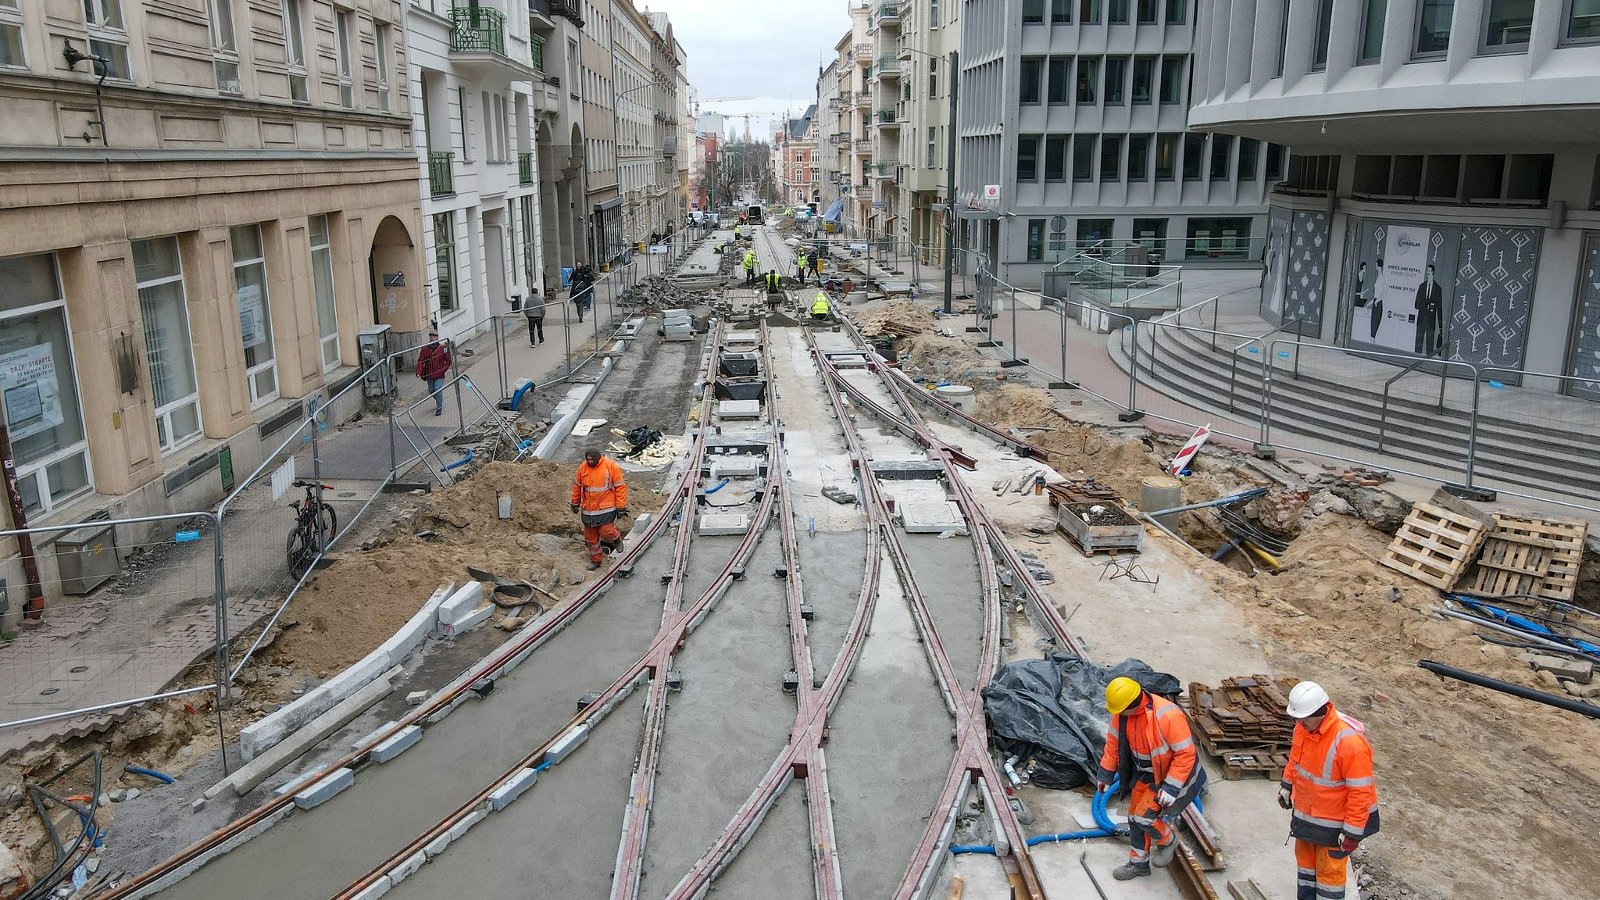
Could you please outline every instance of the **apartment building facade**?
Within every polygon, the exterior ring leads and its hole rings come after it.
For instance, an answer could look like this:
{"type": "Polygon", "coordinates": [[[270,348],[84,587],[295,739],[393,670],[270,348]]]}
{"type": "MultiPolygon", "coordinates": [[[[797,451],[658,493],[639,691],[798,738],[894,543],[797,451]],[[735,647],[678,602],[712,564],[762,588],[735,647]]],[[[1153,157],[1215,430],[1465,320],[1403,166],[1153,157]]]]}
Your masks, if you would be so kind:
{"type": "Polygon", "coordinates": [[[587,146],[584,136],[584,100],[583,31],[586,25],[578,0],[530,0],[528,14],[539,78],[533,82],[534,138],[543,268],[541,290],[547,296],[562,288],[562,272],[589,255],[585,162],[587,146]]]}
{"type": "Polygon", "coordinates": [[[1294,145],[1297,158],[1286,183],[1271,197],[1274,246],[1284,262],[1269,267],[1261,314],[1323,338],[1398,363],[1429,355],[1502,370],[1486,376],[1500,383],[1518,382],[1593,400],[1600,399],[1600,139],[1600,7],[1585,2],[1482,0],[1331,0],[1291,4],[1221,0],[1200,19],[1192,118],[1197,128],[1294,145]],[[1536,378],[1515,373],[1519,369],[1566,378],[1536,378]],[[1286,278],[1288,267],[1308,278],[1286,278]]]}
{"type": "Polygon", "coordinates": [[[815,119],[817,136],[817,179],[815,188],[822,226],[837,228],[843,218],[842,172],[841,165],[844,149],[839,143],[842,117],[839,73],[844,64],[836,46],[826,65],[819,68],[815,119]]]}
{"type": "Polygon", "coordinates": [[[522,0],[485,0],[469,5],[446,0],[410,0],[407,30],[414,138],[421,167],[430,321],[445,336],[455,338],[482,331],[490,317],[510,312],[512,304],[543,283],[543,253],[539,236],[543,228],[536,177],[538,170],[533,128],[535,83],[544,92],[543,74],[536,64],[535,47],[540,44],[522,0]]]}
{"type": "Polygon", "coordinates": [[[427,277],[404,37],[405,4],[392,0],[159,1],[155,0],[0,0],[0,203],[0,384],[23,508],[32,524],[191,510],[210,505],[315,405],[357,376],[358,333],[377,324],[412,337],[428,328],[427,277]]]}
{"type": "Polygon", "coordinates": [[[1002,278],[1019,286],[1038,287],[1045,270],[1076,248],[1103,242],[1137,242],[1162,261],[1248,263],[1260,259],[1266,233],[1268,191],[1287,171],[1288,153],[1281,143],[1188,129],[1191,52],[1196,47],[1195,18],[1209,7],[1191,0],[967,0],[961,11],[961,89],[957,203],[965,221],[963,243],[985,255],[1002,278]]]}
{"type": "Polygon", "coordinates": [[[813,103],[802,116],[788,119],[774,137],[775,170],[781,195],[780,202],[790,207],[803,207],[818,201],[816,180],[819,166],[817,142],[817,107],[813,103]]]}

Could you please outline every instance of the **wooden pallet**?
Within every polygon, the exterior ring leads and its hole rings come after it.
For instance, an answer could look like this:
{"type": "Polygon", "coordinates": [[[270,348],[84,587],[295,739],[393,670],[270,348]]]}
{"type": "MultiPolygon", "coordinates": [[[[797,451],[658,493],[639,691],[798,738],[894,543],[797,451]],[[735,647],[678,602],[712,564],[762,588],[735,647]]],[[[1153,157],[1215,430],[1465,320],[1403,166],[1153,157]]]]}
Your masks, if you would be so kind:
{"type": "Polygon", "coordinates": [[[1475,560],[1489,529],[1484,522],[1430,503],[1416,503],[1381,559],[1384,565],[1441,590],[1450,590],[1463,573],[1475,560]]]}
{"type": "Polygon", "coordinates": [[[1471,589],[1473,593],[1496,596],[1535,594],[1552,565],[1552,549],[1538,544],[1502,537],[1498,531],[1486,539],[1471,589]]]}
{"type": "MultiPolygon", "coordinates": [[[[1564,601],[1571,601],[1575,594],[1584,545],[1587,534],[1587,523],[1554,521],[1507,514],[1496,514],[1496,528],[1485,547],[1484,558],[1490,557],[1491,544],[1502,544],[1525,548],[1524,555],[1531,556],[1536,553],[1544,558],[1544,569],[1536,580],[1530,578],[1509,580],[1507,585],[1498,585],[1491,573],[1483,589],[1475,583],[1474,592],[1503,595],[1524,593],[1533,594],[1564,601]]],[[[1480,559],[1479,581],[1484,582],[1484,560],[1480,559]]],[[[1492,562],[1488,565],[1492,571],[1504,569],[1492,562]]]]}

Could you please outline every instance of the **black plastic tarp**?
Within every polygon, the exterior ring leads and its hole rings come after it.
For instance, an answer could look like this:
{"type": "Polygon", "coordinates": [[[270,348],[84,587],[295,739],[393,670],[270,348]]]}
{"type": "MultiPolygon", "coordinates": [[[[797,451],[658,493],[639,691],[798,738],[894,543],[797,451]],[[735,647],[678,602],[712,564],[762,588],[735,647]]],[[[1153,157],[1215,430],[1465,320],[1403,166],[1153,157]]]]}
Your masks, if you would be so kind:
{"type": "Polygon", "coordinates": [[[1031,780],[1042,787],[1068,789],[1091,782],[1098,765],[1110,719],[1104,704],[1105,687],[1114,677],[1127,676],[1138,682],[1146,691],[1175,699],[1182,687],[1174,676],[1156,672],[1142,660],[1128,659],[1110,666],[1101,666],[1069,653],[1056,651],[1043,658],[1017,661],[1003,666],[982,693],[993,747],[1007,757],[1014,755],[1032,763],[1031,780]]]}

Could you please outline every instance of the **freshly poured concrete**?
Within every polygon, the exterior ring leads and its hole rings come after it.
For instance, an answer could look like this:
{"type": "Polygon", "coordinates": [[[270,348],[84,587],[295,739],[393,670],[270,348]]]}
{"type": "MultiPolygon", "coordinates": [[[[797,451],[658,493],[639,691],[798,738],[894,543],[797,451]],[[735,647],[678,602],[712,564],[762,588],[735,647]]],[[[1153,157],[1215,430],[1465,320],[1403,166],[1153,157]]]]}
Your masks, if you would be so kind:
{"type": "Polygon", "coordinates": [[[641,897],[664,896],[719,835],[785,745],[797,711],[793,697],[783,692],[782,679],[790,665],[783,581],[770,576],[783,556],[777,530],[770,530],[753,555],[749,576],[734,584],[675,659],[674,666],[684,677],[684,690],[669,696],[640,893],[641,897]]]}
{"type": "Polygon", "coordinates": [[[385,896],[393,900],[455,898],[516,898],[520,897],[605,898],[609,895],[614,860],[628,794],[629,774],[635,755],[646,692],[637,690],[602,721],[587,742],[557,766],[542,773],[536,785],[509,806],[485,820],[385,896]]]}
{"type": "Polygon", "coordinates": [[[861,660],[829,725],[828,769],[844,887],[849,897],[875,898],[890,897],[924,831],[953,757],[952,721],[939,694],[893,567],[884,559],[875,614],[861,660]]]}
{"type": "Polygon", "coordinates": [[[780,795],[752,838],[723,873],[712,882],[710,896],[735,900],[742,898],[760,898],[764,900],[815,900],[814,877],[811,871],[810,838],[804,782],[797,779],[780,795]]]}
{"type": "Polygon", "coordinates": [[[819,684],[826,678],[837,657],[859,600],[865,563],[866,534],[864,530],[838,532],[799,533],[797,539],[802,581],[802,595],[814,612],[807,631],[815,678],[819,684]]]}
{"type": "MultiPolygon", "coordinates": [[[[422,741],[395,761],[358,772],[356,785],[314,812],[299,812],[159,895],[164,900],[281,900],[285,897],[329,897],[355,880],[490,782],[550,736],[572,717],[578,696],[607,686],[641,655],[660,625],[663,586],[656,580],[638,576],[618,582],[577,619],[528,658],[485,699],[464,704],[439,725],[429,726],[422,741]]],[[[670,560],[673,534],[665,532],[646,553],[640,571],[652,571],[670,560]]]]}
{"type": "Polygon", "coordinates": [[[941,642],[962,686],[971,689],[975,686],[984,622],[984,610],[975,550],[970,537],[962,536],[942,539],[932,534],[900,534],[900,540],[927,604],[941,642]]]}

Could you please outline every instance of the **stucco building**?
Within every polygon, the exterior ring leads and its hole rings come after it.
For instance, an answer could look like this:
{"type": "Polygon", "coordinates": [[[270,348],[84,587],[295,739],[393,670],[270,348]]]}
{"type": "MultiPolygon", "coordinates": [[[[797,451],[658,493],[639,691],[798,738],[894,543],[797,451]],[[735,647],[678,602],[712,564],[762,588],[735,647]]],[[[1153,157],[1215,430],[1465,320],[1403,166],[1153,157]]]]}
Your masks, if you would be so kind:
{"type": "Polygon", "coordinates": [[[23,505],[33,523],[205,508],[315,403],[356,376],[358,332],[377,323],[414,338],[428,327],[428,306],[402,3],[392,0],[272,0],[42,0],[0,4],[0,375],[23,505]]]}

